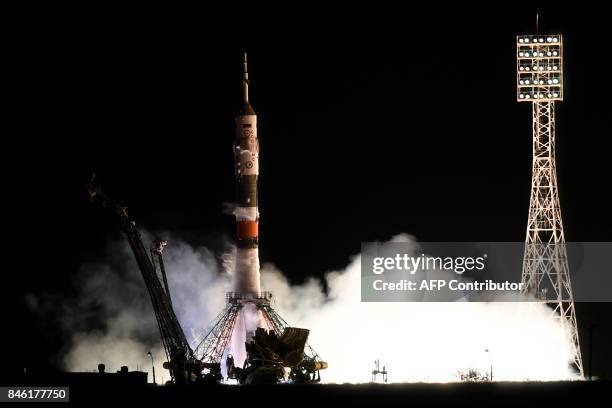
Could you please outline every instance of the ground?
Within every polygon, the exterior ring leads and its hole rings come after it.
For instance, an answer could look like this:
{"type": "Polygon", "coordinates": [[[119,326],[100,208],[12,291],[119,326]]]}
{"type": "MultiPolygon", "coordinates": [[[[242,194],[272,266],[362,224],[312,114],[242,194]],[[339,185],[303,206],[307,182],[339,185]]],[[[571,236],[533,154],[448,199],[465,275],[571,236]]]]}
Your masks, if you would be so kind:
{"type": "Polygon", "coordinates": [[[391,404],[419,406],[443,405],[464,406],[532,406],[536,404],[546,406],[554,402],[562,402],[564,406],[571,401],[580,401],[582,406],[586,403],[609,400],[612,393],[612,383],[608,381],[576,381],[571,382],[511,383],[465,383],[443,384],[402,384],[282,385],[258,386],[155,386],[149,385],[129,386],[93,386],[89,384],[72,385],[70,391],[71,402],[86,403],[93,401],[111,403],[124,402],[155,402],[155,405],[166,403],[173,404],[191,401],[209,405],[228,404],[232,405],[243,402],[251,403],[257,406],[332,406],[338,404],[353,406],[358,405],[381,406],[391,404]]]}

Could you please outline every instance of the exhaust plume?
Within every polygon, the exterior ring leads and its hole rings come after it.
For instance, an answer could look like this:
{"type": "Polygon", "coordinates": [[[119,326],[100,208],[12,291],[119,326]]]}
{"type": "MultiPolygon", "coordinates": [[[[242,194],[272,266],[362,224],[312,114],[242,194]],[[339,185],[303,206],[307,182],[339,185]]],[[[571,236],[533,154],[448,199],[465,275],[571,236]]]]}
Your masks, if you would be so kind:
{"type": "MultiPolygon", "coordinates": [[[[493,368],[495,380],[556,380],[577,378],[568,365],[572,360],[572,345],[567,331],[551,317],[551,308],[535,303],[360,303],[360,258],[357,254],[344,270],[328,272],[325,276],[326,293],[322,280],[311,278],[301,285],[293,286],[273,264],[264,264],[261,273],[263,290],[273,291],[276,310],[293,326],[310,329],[309,343],[330,366],[321,373],[324,382],[345,383],[370,382],[375,360],[381,360],[389,372],[389,382],[406,382],[419,381],[440,382],[459,381],[458,372],[474,369],[487,373],[493,368]]],[[[62,357],[65,369],[73,371],[92,371],[103,361],[110,373],[124,365],[149,371],[151,364],[146,351],[154,352],[158,382],[170,374],[160,366],[165,358],[149,297],[127,242],[122,240],[109,244],[105,263],[84,264],[73,282],[78,295],[71,299],[52,295],[28,296],[28,304],[47,319],[49,310],[62,312],[56,321],[67,337],[67,347],[62,357]]],[[[224,294],[232,288],[231,270],[227,272],[220,266],[223,262],[205,247],[195,248],[171,236],[165,254],[169,284],[176,313],[189,340],[193,341],[224,307],[224,294]]],[[[415,242],[409,235],[398,235],[392,241],[415,242]]]]}

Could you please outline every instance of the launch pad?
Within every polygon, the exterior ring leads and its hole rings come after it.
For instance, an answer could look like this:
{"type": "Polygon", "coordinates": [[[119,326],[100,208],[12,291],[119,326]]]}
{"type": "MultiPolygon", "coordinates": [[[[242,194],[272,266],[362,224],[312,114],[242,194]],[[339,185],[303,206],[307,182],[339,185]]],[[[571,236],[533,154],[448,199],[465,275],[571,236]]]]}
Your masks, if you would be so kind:
{"type": "Polygon", "coordinates": [[[94,176],[89,185],[90,199],[99,201],[119,218],[121,227],[127,237],[150,295],[167,357],[164,368],[168,369],[174,382],[178,384],[221,382],[224,377],[221,371],[222,359],[226,358],[226,378],[237,380],[241,384],[255,384],[284,382],[311,383],[320,381],[319,370],[327,368],[327,365],[307,343],[309,330],[290,326],[272,307],[273,295],[269,292],[252,293],[226,292],[226,306],[196,341],[197,346],[193,350],[189,345],[174,311],[167,282],[163,256],[165,241],[154,240],[149,255],[140,235],[126,208],[105,194],[97,183],[94,176]],[[252,331],[244,333],[246,356],[242,367],[235,367],[228,348],[233,335],[240,328],[236,324],[239,317],[249,312],[255,317],[257,324],[252,331]]]}
{"type": "Polygon", "coordinates": [[[236,380],[240,383],[250,383],[257,382],[257,376],[265,372],[267,377],[271,375],[275,378],[273,382],[286,381],[301,383],[320,382],[319,370],[327,367],[327,363],[323,362],[318,355],[307,343],[309,330],[291,327],[271,306],[273,296],[271,292],[262,292],[256,295],[228,292],[226,296],[226,307],[215,319],[197,342],[194,352],[197,358],[204,363],[207,371],[206,375],[218,379],[223,378],[236,380]],[[236,324],[240,313],[257,313],[262,327],[251,333],[246,333],[251,336],[251,341],[246,343],[247,356],[243,367],[234,367],[233,357],[227,351],[233,334],[237,328],[236,324]],[[225,355],[225,377],[222,372],[222,364],[225,355]],[[284,368],[291,368],[288,373],[284,368]]]}

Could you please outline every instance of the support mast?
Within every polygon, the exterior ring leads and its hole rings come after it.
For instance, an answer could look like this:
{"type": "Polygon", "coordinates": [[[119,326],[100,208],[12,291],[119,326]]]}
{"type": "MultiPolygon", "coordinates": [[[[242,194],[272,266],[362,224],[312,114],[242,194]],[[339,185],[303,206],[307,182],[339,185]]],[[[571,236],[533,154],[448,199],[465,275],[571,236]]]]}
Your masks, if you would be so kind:
{"type": "Polygon", "coordinates": [[[571,282],[570,277],[557,183],[555,156],[555,102],[563,100],[563,78],[562,65],[563,51],[561,35],[526,35],[517,37],[517,101],[522,102],[531,102],[533,109],[533,153],[531,194],[522,275],[525,292],[535,296],[537,301],[549,304],[553,309],[553,316],[560,321],[570,334],[574,350],[574,365],[583,377],[583,369],[571,282]]]}

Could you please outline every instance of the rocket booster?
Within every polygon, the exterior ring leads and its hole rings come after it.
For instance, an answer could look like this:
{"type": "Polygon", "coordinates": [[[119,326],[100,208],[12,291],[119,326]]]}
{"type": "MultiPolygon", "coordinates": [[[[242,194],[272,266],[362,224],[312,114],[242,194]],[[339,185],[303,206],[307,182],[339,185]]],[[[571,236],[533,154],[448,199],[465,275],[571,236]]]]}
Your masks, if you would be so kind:
{"type": "Polygon", "coordinates": [[[257,191],[259,168],[259,144],[257,134],[257,117],[249,101],[249,84],[246,53],[245,52],[243,66],[242,91],[242,106],[236,117],[236,132],[234,144],[235,171],[236,181],[236,206],[234,214],[236,218],[237,248],[234,290],[243,294],[259,295],[260,289],[260,278],[258,252],[258,229],[259,219],[257,191]]]}

